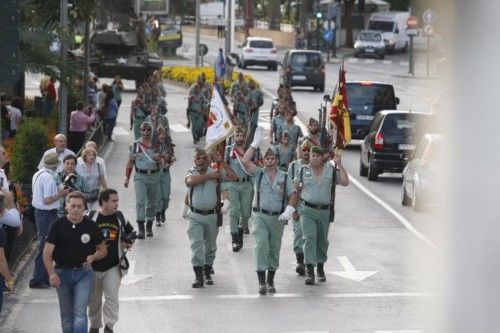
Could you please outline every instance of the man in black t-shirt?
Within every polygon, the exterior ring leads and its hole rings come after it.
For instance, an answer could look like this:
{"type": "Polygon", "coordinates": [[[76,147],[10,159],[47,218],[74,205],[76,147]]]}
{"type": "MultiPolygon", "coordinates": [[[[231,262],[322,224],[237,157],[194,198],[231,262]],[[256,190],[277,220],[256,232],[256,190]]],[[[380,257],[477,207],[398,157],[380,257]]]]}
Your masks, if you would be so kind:
{"type": "Polygon", "coordinates": [[[77,190],[68,195],[66,203],[67,215],[55,220],[51,226],[47,237],[43,254],[43,260],[49,276],[50,285],[57,288],[61,317],[62,333],[86,332],[88,328],[87,317],[87,307],[93,287],[93,276],[92,263],[105,257],[107,253],[106,246],[98,226],[82,213],[86,210],[86,202],[85,195],[77,190]]]}
{"type": "Polygon", "coordinates": [[[119,308],[119,302],[118,297],[121,278],[126,272],[126,264],[122,258],[124,258],[124,250],[129,250],[133,244],[133,237],[125,237],[132,234],[134,228],[125,219],[121,211],[118,211],[118,204],[119,200],[117,191],[109,188],[100,192],[98,200],[101,209],[89,212],[89,217],[97,224],[106,243],[107,247],[107,256],[98,262],[93,263],[94,273],[94,283],[93,290],[89,304],[90,333],[98,333],[104,319],[105,328],[103,332],[108,333],[113,332],[113,327],[118,320],[119,308]],[[102,302],[103,294],[105,300],[102,302]]]}

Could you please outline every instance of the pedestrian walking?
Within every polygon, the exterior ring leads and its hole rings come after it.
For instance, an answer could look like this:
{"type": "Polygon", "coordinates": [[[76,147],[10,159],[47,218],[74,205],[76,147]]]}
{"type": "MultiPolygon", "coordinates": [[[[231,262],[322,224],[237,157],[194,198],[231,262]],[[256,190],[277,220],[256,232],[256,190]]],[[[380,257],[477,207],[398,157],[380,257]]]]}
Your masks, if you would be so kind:
{"type": "Polygon", "coordinates": [[[324,161],[324,149],[315,145],[310,152],[310,163],[301,167],[297,176],[294,180],[294,185],[297,191],[291,196],[295,196],[294,201],[300,200],[300,204],[298,208],[303,236],[303,250],[305,259],[306,273],[305,285],[311,285],[315,283],[315,278],[314,267],[317,266],[317,274],[319,282],[325,282],[326,278],[324,270],[324,265],[327,260],[327,253],[329,244],[328,235],[330,224],[334,220],[335,190],[337,185],[347,186],[349,182],[348,174],[343,166],[339,155],[335,155],[333,159],[335,166],[324,161]]]}
{"type": "Polygon", "coordinates": [[[54,138],[54,148],[51,148],[45,151],[39,163],[38,168],[39,170],[43,168],[44,164],[44,159],[46,155],[52,153],[56,153],[60,162],[56,171],[57,172],[62,171],[63,167],[63,160],[66,156],[71,155],[77,155],[73,151],[67,148],[67,140],[65,134],[57,134],[54,138]]]}
{"type": "MultiPolygon", "coordinates": [[[[101,156],[96,155],[96,157],[95,162],[98,163],[101,170],[104,175],[105,179],[107,177],[106,170],[106,165],[104,159],[100,157],[101,156]]],[[[92,148],[97,153],[98,149],[97,148],[97,144],[93,141],[89,141],[85,144],[85,148],[92,148]]],[[[80,164],[84,163],[82,156],[79,156],[77,160],[77,165],[80,164]]]]}
{"type": "Polygon", "coordinates": [[[106,97],[105,99],[103,108],[105,113],[103,116],[104,121],[105,129],[104,131],[108,141],[113,141],[112,136],[113,131],[115,126],[118,113],[118,105],[114,97],[114,93],[111,89],[106,93],[106,97]]]}
{"type": "Polygon", "coordinates": [[[49,276],[51,286],[57,289],[61,319],[62,333],[88,333],[87,308],[92,291],[94,274],[92,268],[92,263],[100,260],[107,255],[106,245],[99,228],[89,217],[82,215],[86,208],[86,202],[85,195],[78,191],[68,194],[67,209],[67,215],[59,218],[50,227],[43,253],[43,260],[49,276]]]}
{"type": "Polygon", "coordinates": [[[35,173],[32,179],[32,187],[33,191],[32,200],[32,205],[35,210],[35,221],[37,229],[38,238],[37,255],[35,258],[35,264],[32,278],[29,283],[30,288],[49,288],[49,279],[43,263],[43,250],[45,245],[45,241],[50,227],[53,221],[57,218],[57,214],[59,207],[59,198],[67,195],[71,191],[66,188],[59,189],[54,178],[57,169],[60,163],[58,156],[56,152],[47,153],[43,158],[43,165],[42,169],[35,173]]]}
{"type": "Polygon", "coordinates": [[[114,98],[117,104],[118,110],[122,102],[122,94],[125,90],[124,86],[119,75],[116,75],[111,85],[112,90],[114,95],[114,98]]]}
{"type": "Polygon", "coordinates": [[[276,150],[273,146],[267,150],[264,155],[264,167],[260,168],[251,162],[254,153],[263,137],[260,131],[256,131],[254,140],[243,158],[242,163],[248,173],[252,175],[255,194],[252,207],[254,219],[253,232],[255,243],[255,267],[257,274],[259,285],[259,294],[266,296],[267,292],[275,293],[276,289],[274,283],[275,274],[279,266],[280,251],[284,227],[288,219],[283,217],[292,214],[295,210],[292,206],[288,205],[288,197],[293,190],[287,186],[287,173],[277,168],[277,157],[276,150]]]}
{"type": "Polygon", "coordinates": [[[10,122],[10,130],[9,137],[15,137],[18,128],[22,120],[21,103],[21,99],[18,97],[14,97],[11,102],[11,105],[7,107],[8,111],[8,115],[10,122]]]}
{"type": "Polygon", "coordinates": [[[77,152],[81,149],[84,143],[87,131],[90,125],[93,124],[96,118],[96,114],[95,109],[90,107],[84,108],[84,105],[82,101],[78,101],[76,104],[76,110],[71,112],[70,117],[70,124],[68,136],[68,145],[70,150],[77,152]]]}
{"type": "Polygon", "coordinates": [[[94,148],[88,147],[83,150],[82,155],[82,163],[77,163],[75,170],[78,174],[85,178],[89,192],[89,196],[87,204],[88,206],[88,210],[94,210],[98,208],[98,198],[100,190],[108,187],[104,168],[96,160],[97,154],[94,148]]]}
{"type": "Polygon", "coordinates": [[[104,333],[112,333],[114,325],[117,323],[119,316],[119,290],[123,276],[127,273],[127,268],[128,261],[126,258],[125,253],[131,249],[135,240],[134,228],[125,218],[122,212],[118,210],[119,198],[117,191],[113,189],[109,188],[102,191],[99,195],[99,209],[90,211],[89,216],[97,225],[100,230],[107,247],[107,255],[102,259],[92,263],[94,274],[94,280],[93,289],[89,304],[89,312],[90,328],[89,333],[99,333],[99,329],[103,326],[104,319],[104,333]]]}

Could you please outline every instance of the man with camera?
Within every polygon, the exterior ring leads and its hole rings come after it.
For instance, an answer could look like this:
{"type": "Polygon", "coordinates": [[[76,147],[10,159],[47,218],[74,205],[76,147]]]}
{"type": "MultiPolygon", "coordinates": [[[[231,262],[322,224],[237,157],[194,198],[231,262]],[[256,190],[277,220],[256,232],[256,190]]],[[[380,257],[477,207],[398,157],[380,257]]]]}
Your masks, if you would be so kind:
{"type": "Polygon", "coordinates": [[[119,304],[118,296],[121,279],[126,273],[128,268],[128,262],[125,256],[126,251],[131,249],[137,236],[131,224],[125,220],[122,212],[118,210],[118,204],[119,200],[117,191],[113,189],[107,188],[100,193],[98,199],[100,207],[97,211],[91,211],[88,216],[97,224],[100,229],[107,246],[107,255],[101,260],[93,263],[94,275],[94,286],[89,305],[90,333],[98,333],[101,326],[102,328],[102,317],[104,317],[105,333],[113,332],[113,327],[118,320],[119,304]],[[102,300],[104,294],[104,305],[102,300]]]}
{"type": "MultiPolygon", "coordinates": [[[[76,155],[67,155],[63,160],[63,171],[57,173],[54,177],[56,184],[59,189],[66,189],[70,192],[77,190],[81,192],[86,196],[86,200],[88,200],[90,192],[87,182],[86,178],[82,176],[75,171],[77,160],[76,155]]],[[[58,217],[65,216],[66,200],[66,196],[60,196],[59,201],[58,217]]]]}

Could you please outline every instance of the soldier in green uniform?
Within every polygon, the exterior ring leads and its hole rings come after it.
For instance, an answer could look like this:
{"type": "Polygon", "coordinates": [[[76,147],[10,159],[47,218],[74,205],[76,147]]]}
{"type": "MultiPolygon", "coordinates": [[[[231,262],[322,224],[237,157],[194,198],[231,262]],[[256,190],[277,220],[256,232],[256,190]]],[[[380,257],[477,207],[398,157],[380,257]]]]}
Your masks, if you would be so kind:
{"type": "MultiPolygon", "coordinates": [[[[341,159],[339,155],[335,155],[333,159],[335,166],[324,161],[324,151],[321,147],[315,146],[311,148],[310,157],[310,163],[301,167],[297,176],[294,180],[294,185],[298,191],[292,194],[292,197],[297,196],[300,200],[299,213],[303,236],[303,250],[305,259],[306,271],[305,285],[311,285],[315,283],[314,265],[317,266],[318,282],[326,282],[326,277],[324,271],[324,264],[327,260],[328,240],[328,233],[330,224],[334,218],[335,188],[337,184],[344,186],[349,184],[348,174],[341,163],[341,159]]],[[[291,199],[291,203],[297,201],[291,199]]]]}
{"type": "Polygon", "coordinates": [[[201,91],[199,85],[195,85],[189,95],[188,100],[188,117],[190,118],[191,128],[193,139],[195,144],[199,142],[203,135],[203,129],[206,125],[204,118],[203,112],[205,111],[205,105],[208,103],[204,95],[201,91]]]}
{"type": "Polygon", "coordinates": [[[147,110],[145,105],[143,91],[141,87],[138,91],[137,98],[133,101],[131,105],[130,122],[130,130],[134,130],[134,140],[139,139],[140,135],[140,128],[142,123],[145,119],[147,115],[147,110]]]}
{"type": "Polygon", "coordinates": [[[216,240],[218,233],[217,209],[220,202],[217,202],[219,188],[218,183],[223,178],[233,179],[235,177],[234,173],[222,159],[220,164],[224,172],[213,169],[209,166],[208,157],[204,149],[197,148],[195,151],[194,162],[195,166],[188,170],[185,180],[188,190],[189,211],[187,214],[189,225],[188,230],[188,234],[191,244],[191,260],[195,274],[195,280],[192,285],[193,289],[203,287],[205,281],[207,285],[212,285],[211,271],[215,258],[217,248],[216,244],[216,240]]]}
{"type": "Polygon", "coordinates": [[[276,114],[271,119],[269,135],[269,140],[272,145],[278,144],[279,142],[279,138],[277,133],[279,128],[281,124],[285,122],[285,118],[284,115],[287,109],[287,107],[285,103],[280,102],[276,110],[276,114]]]}
{"type": "Polygon", "coordinates": [[[136,209],[138,229],[138,239],[145,239],[145,233],[148,238],[153,236],[152,226],[155,215],[155,206],[158,188],[159,179],[158,175],[159,169],[159,165],[168,158],[164,153],[161,145],[153,145],[152,138],[152,133],[153,127],[151,123],[143,122],[141,125],[141,137],[130,145],[128,162],[127,162],[124,186],[128,189],[129,181],[133,167],[135,166],[134,183],[136,198],[136,209]]]}
{"type": "Polygon", "coordinates": [[[257,128],[254,140],[251,144],[242,161],[243,165],[249,174],[253,175],[253,180],[255,195],[252,207],[254,219],[253,233],[255,240],[255,265],[259,283],[259,294],[266,295],[268,291],[271,293],[277,292],[274,283],[275,273],[279,266],[279,259],[282,237],[285,224],[295,210],[294,206],[287,205],[289,196],[294,188],[287,187],[287,174],[277,168],[277,160],[275,148],[269,148],[264,155],[264,168],[260,168],[251,162],[254,153],[260,142],[262,135],[257,128]]]}
{"type": "MultiPolygon", "coordinates": [[[[292,220],[293,220],[293,249],[296,256],[297,263],[296,270],[297,274],[301,276],[305,275],[304,255],[303,250],[302,230],[301,227],[298,212],[294,212],[292,220]]],[[[293,188],[293,181],[297,176],[300,169],[303,165],[308,165],[310,160],[309,158],[310,148],[312,147],[309,141],[303,140],[302,144],[297,150],[299,158],[291,162],[288,168],[288,186],[293,188]]]]}
{"type": "Polygon", "coordinates": [[[296,147],[298,147],[298,142],[299,138],[304,137],[300,126],[295,124],[294,121],[295,112],[289,108],[285,111],[285,122],[281,123],[278,127],[277,134],[278,132],[278,137],[281,137],[281,133],[285,131],[289,132],[289,145],[296,147]]]}
{"type": "Polygon", "coordinates": [[[229,213],[230,227],[230,231],[232,238],[232,249],[235,253],[243,247],[243,237],[244,231],[248,226],[248,221],[251,215],[251,209],[253,193],[253,187],[251,182],[251,178],[242,167],[241,162],[245,152],[244,147],[246,131],[243,127],[237,127],[233,136],[234,142],[232,145],[228,145],[225,149],[225,160],[236,174],[238,178],[236,181],[228,182],[224,184],[228,191],[230,204],[229,213]]]}
{"type": "Polygon", "coordinates": [[[280,144],[275,146],[276,152],[277,154],[278,168],[283,171],[287,172],[289,164],[295,159],[296,155],[296,147],[289,145],[289,139],[290,137],[287,131],[283,131],[281,134],[280,144]]]}
{"type": "Polygon", "coordinates": [[[258,124],[259,109],[263,104],[263,95],[260,89],[257,88],[254,80],[250,80],[248,85],[249,87],[250,104],[248,118],[248,125],[246,143],[245,147],[248,147],[253,140],[254,134],[258,124]]]}
{"type": "Polygon", "coordinates": [[[250,108],[250,97],[249,90],[247,86],[243,86],[234,96],[233,113],[234,117],[240,120],[243,127],[248,128],[249,118],[248,119],[250,108]]]}
{"type": "Polygon", "coordinates": [[[230,90],[230,97],[232,102],[234,103],[235,99],[236,93],[242,89],[240,88],[247,86],[247,85],[244,79],[243,73],[239,72],[241,73],[238,73],[238,77],[237,80],[233,81],[230,90]]]}
{"type": "Polygon", "coordinates": [[[159,166],[158,179],[159,177],[158,189],[158,193],[155,206],[156,216],[156,226],[159,227],[166,222],[165,210],[168,209],[171,189],[171,184],[170,167],[176,160],[174,153],[174,145],[170,136],[170,132],[168,128],[165,129],[162,125],[159,125],[157,129],[158,140],[164,149],[166,157],[159,166]]]}

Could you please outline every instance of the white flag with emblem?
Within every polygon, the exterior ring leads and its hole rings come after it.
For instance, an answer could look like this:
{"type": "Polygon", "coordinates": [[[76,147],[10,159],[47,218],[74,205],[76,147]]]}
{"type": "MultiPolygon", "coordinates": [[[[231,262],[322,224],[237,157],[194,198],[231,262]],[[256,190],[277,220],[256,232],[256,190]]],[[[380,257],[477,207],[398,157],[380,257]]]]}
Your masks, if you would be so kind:
{"type": "Polygon", "coordinates": [[[228,136],[232,134],[233,130],[233,125],[230,118],[228,113],[219,93],[218,89],[214,86],[212,90],[212,98],[210,103],[210,107],[207,126],[206,143],[206,149],[209,151],[214,148],[220,143],[225,140],[228,136]]]}

